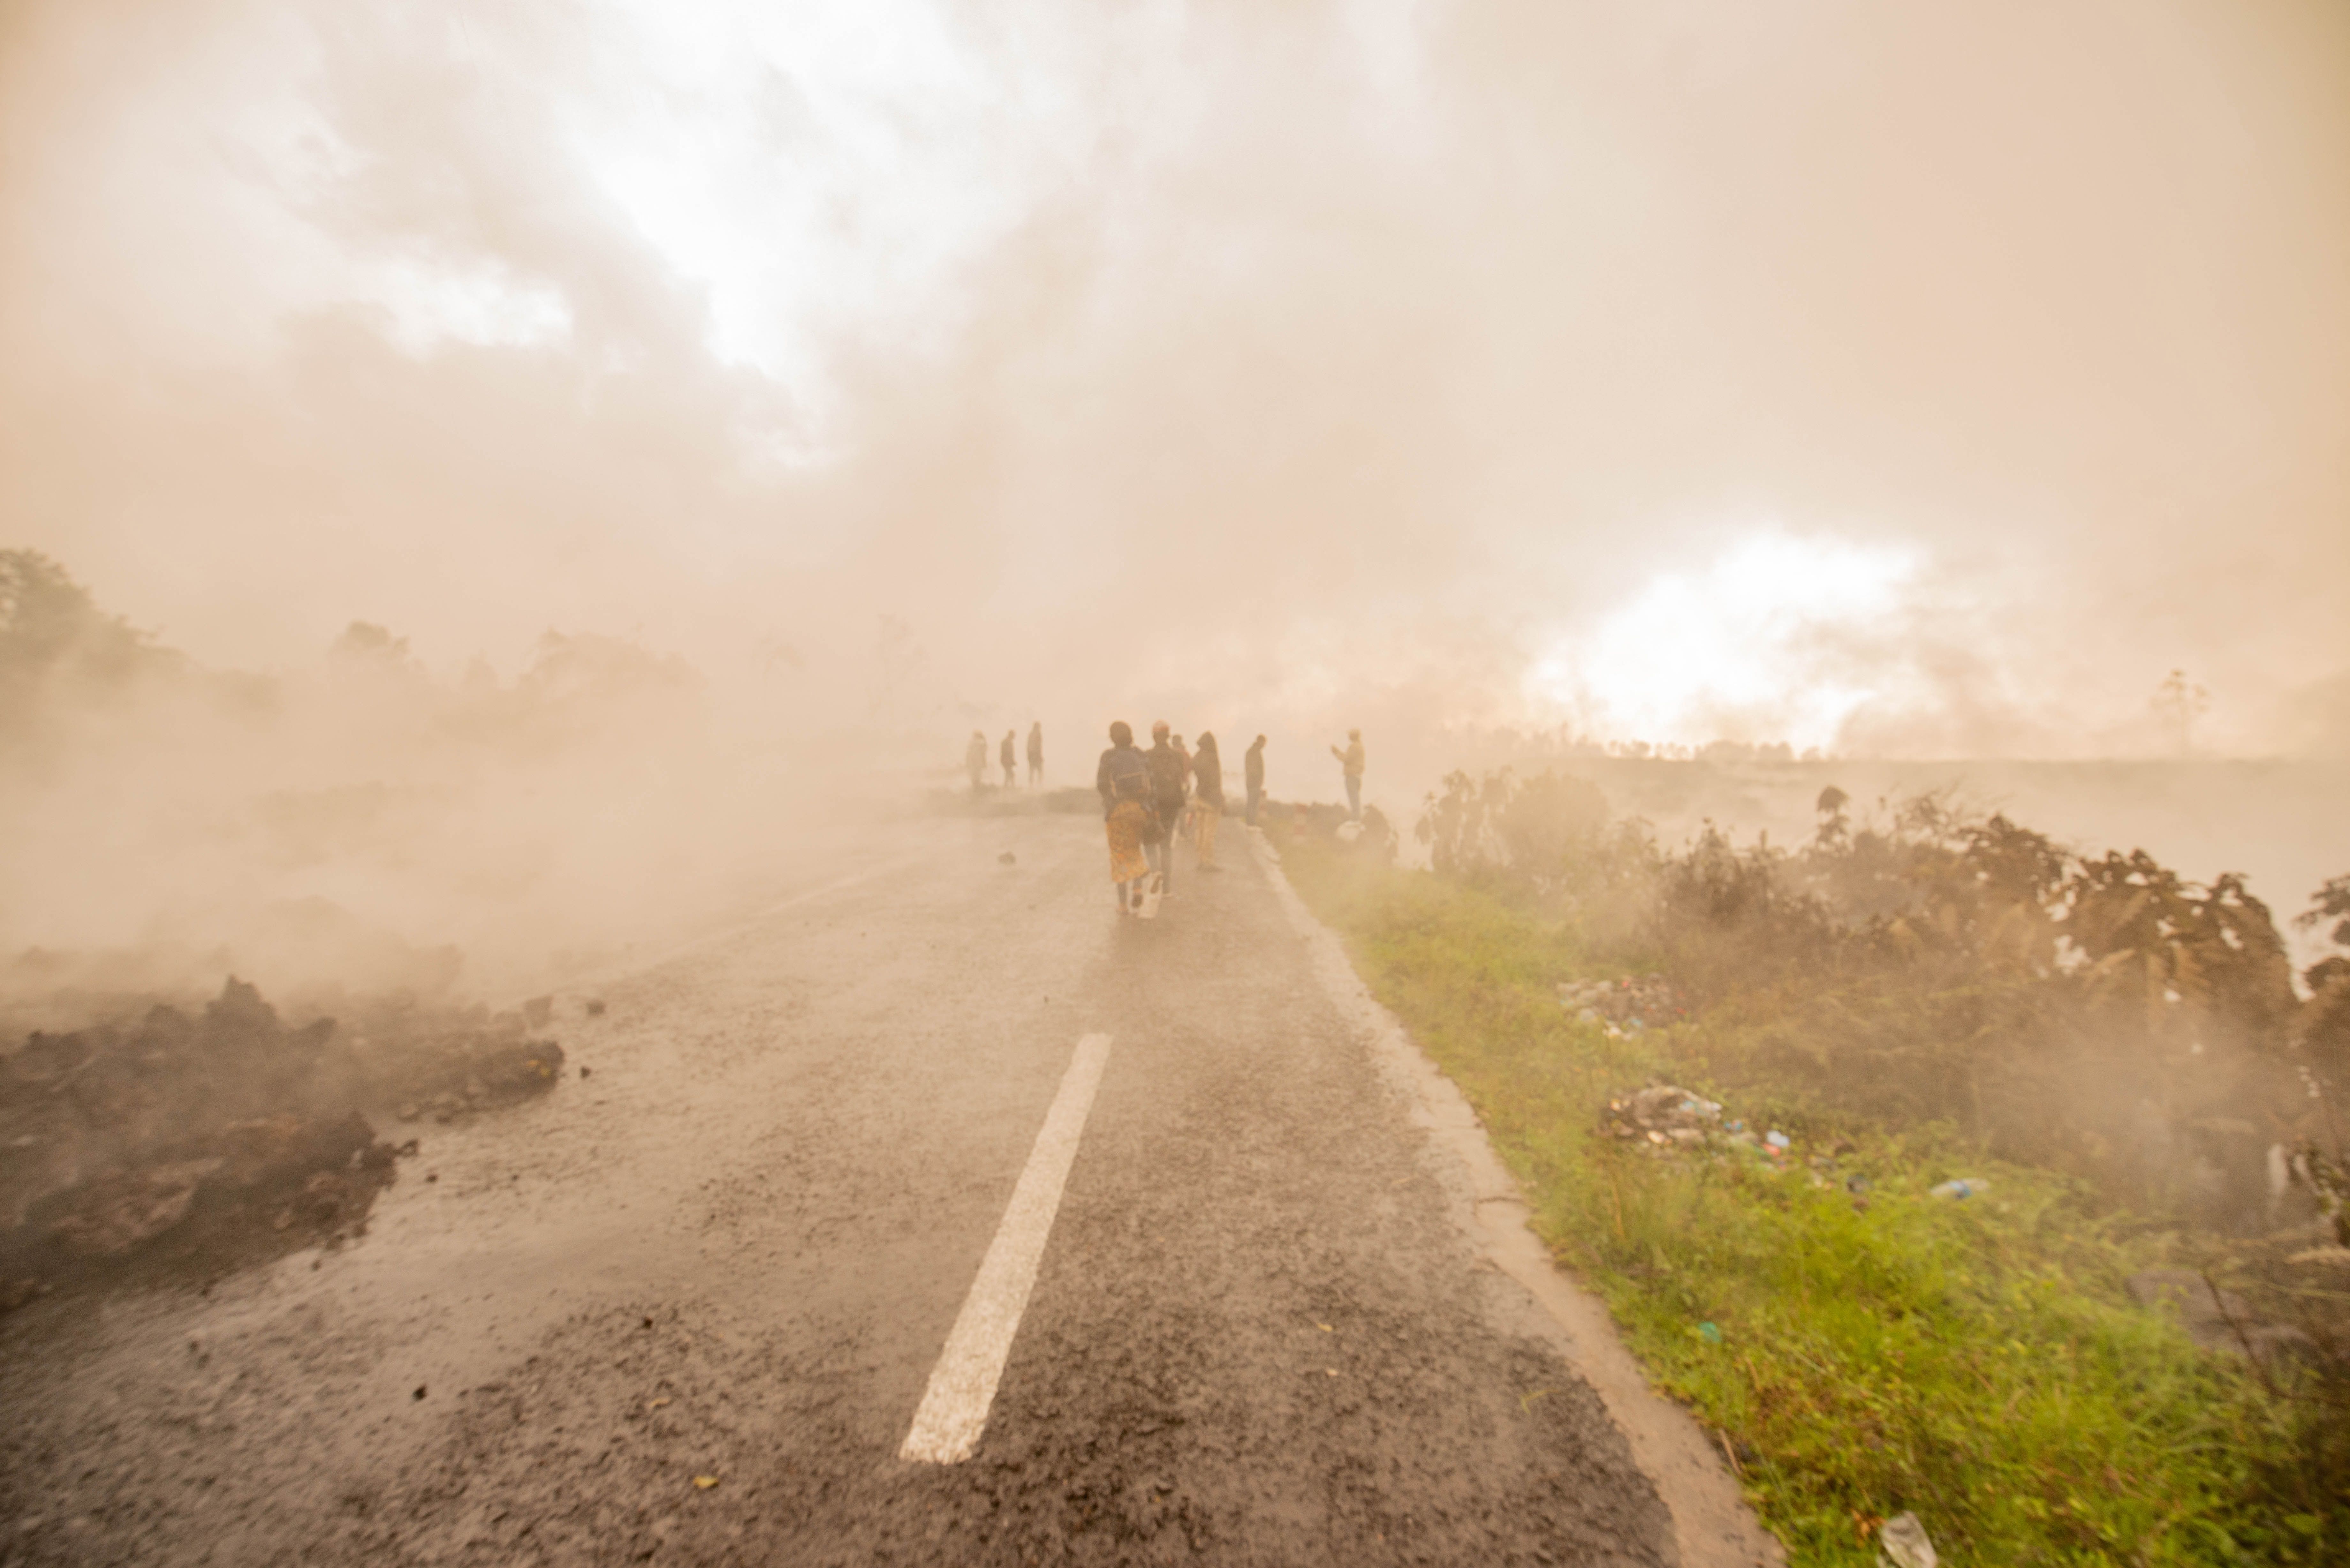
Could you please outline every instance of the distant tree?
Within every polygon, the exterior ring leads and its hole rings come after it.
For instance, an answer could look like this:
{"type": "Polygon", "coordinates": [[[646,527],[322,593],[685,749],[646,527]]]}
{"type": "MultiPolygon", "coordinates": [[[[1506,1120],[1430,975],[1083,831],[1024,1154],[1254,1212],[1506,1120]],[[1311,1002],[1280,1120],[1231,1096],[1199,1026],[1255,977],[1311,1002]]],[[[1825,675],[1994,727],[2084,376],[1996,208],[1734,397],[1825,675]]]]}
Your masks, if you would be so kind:
{"type": "Polygon", "coordinates": [[[2191,755],[2194,722],[2209,710],[2209,692],[2200,685],[2190,681],[2182,670],[2174,669],[2158,686],[2150,704],[2157,716],[2175,732],[2180,756],[2191,755]]]}
{"type": "Polygon", "coordinates": [[[1573,877],[1608,826],[1608,808],[1603,794],[1589,781],[1549,771],[1523,780],[1506,767],[1480,780],[1458,771],[1445,778],[1443,792],[1428,795],[1414,836],[1430,849],[1431,864],[1440,872],[1466,877],[1521,881],[1538,886],[1558,885],[1573,877]]]}
{"type": "Polygon", "coordinates": [[[655,653],[629,639],[591,633],[566,634],[549,630],[539,639],[531,663],[515,683],[518,696],[547,708],[591,708],[647,693],[672,692],[700,687],[702,679],[691,664],[678,656],[655,653]]]}
{"type": "Polygon", "coordinates": [[[1824,850],[1841,849],[1849,840],[1849,828],[1846,809],[1850,800],[1848,794],[1835,784],[1828,784],[1820,793],[1814,805],[1818,819],[1814,843],[1824,850]]]}
{"type": "Polygon", "coordinates": [[[329,649],[330,658],[348,662],[404,663],[409,659],[409,642],[405,637],[396,637],[385,627],[362,621],[352,621],[329,649]]]}
{"type": "Polygon", "coordinates": [[[2327,1091],[2335,1097],[2350,1090],[2350,874],[2331,879],[2313,895],[2310,909],[2295,918],[2294,924],[2305,931],[2320,930],[2337,950],[2320,959],[2303,972],[2313,996],[2302,1020],[2300,1044],[2327,1091]]]}
{"type": "Polygon", "coordinates": [[[122,618],[101,611],[89,594],[53,560],[32,550],[0,550],[0,732],[22,729],[47,696],[68,688],[75,698],[87,701],[125,688],[142,675],[172,668],[178,660],[122,618]]]}

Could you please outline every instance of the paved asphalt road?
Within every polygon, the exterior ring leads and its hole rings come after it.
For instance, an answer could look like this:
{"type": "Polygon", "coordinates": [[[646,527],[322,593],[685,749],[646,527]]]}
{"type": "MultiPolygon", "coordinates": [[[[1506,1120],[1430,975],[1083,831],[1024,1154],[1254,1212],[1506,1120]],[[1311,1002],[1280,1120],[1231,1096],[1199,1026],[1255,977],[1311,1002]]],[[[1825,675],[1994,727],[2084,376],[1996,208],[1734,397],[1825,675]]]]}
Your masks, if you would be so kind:
{"type": "Polygon", "coordinates": [[[1037,815],[924,820],[871,866],[604,989],[600,1018],[564,996],[557,1027],[578,1075],[536,1105],[428,1133],[355,1246],[289,1258],[194,1294],[163,1293],[65,1312],[41,1303],[0,1327],[0,1563],[1651,1563],[1753,1561],[1691,1546],[1551,1316],[1481,1248],[1428,1126],[1341,1001],[1274,870],[1232,824],[1222,876],[1187,876],[1157,922],[1118,919],[1093,819],[1037,815]],[[960,1464],[908,1462],[899,1451],[1078,1049],[1094,1033],[1108,1050],[975,1454],[960,1464]]]}

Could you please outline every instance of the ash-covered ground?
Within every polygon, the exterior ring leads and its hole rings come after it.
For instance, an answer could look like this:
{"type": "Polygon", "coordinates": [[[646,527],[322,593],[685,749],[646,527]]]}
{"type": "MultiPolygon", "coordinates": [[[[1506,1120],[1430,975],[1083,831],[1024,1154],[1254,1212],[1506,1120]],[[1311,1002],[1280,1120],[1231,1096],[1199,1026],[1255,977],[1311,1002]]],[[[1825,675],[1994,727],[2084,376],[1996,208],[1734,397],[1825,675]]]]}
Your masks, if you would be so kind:
{"type": "Polygon", "coordinates": [[[252,985],[230,976],[215,997],[194,1007],[151,998],[82,999],[93,1019],[79,1029],[28,1031],[0,1054],[0,1308],[13,1309],[57,1291],[96,1291],[158,1281],[203,1282],[245,1264],[303,1247],[338,1247],[364,1232],[374,1200],[417,1147],[399,1127],[428,1118],[443,1124],[546,1091],[565,1069],[546,998],[511,1012],[421,1004],[409,996],[362,1000],[340,1016],[316,1015],[291,1023],[252,985]]]}

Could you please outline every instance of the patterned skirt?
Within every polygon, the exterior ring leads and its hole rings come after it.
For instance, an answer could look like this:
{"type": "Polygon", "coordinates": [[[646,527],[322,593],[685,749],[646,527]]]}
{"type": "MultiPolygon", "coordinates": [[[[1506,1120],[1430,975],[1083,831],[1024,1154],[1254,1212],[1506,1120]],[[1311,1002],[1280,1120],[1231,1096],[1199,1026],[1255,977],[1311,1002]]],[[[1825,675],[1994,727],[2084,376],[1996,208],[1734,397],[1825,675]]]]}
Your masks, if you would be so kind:
{"type": "Polygon", "coordinates": [[[1111,809],[1106,823],[1112,881],[1122,883],[1149,876],[1149,863],[1143,846],[1151,824],[1149,812],[1142,804],[1133,801],[1120,801],[1111,809]]]}

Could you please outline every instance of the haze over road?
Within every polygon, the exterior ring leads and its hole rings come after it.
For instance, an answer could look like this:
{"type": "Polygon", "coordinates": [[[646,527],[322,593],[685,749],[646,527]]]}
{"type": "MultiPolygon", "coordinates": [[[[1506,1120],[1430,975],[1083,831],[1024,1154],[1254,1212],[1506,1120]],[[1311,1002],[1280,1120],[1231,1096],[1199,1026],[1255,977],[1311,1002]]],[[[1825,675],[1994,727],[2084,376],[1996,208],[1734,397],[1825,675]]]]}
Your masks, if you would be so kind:
{"type": "Polygon", "coordinates": [[[1439,1147],[1261,864],[1235,831],[1222,876],[1189,876],[1156,923],[1117,919],[1089,815],[929,819],[906,830],[917,852],[825,885],[603,990],[600,1018],[564,995],[556,1031],[585,1075],[525,1109],[425,1133],[361,1241],[319,1260],[306,1252],[196,1295],[157,1293],[71,1314],[42,1303],[3,1327],[5,1511],[22,1520],[0,1559],[30,1563],[1130,1562],[1663,1563],[1741,1558],[1694,1552],[1550,1317],[1481,1251],[1439,1147]],[[1075,1144],[976,1450],[960,1464],[899,1457],[951,1334],[1023,1185],[1055,1100],[1075,1144]],[[1082,1108],[1066,1108],[1073,1066],[1099,1075],[1082,1108]]]}

